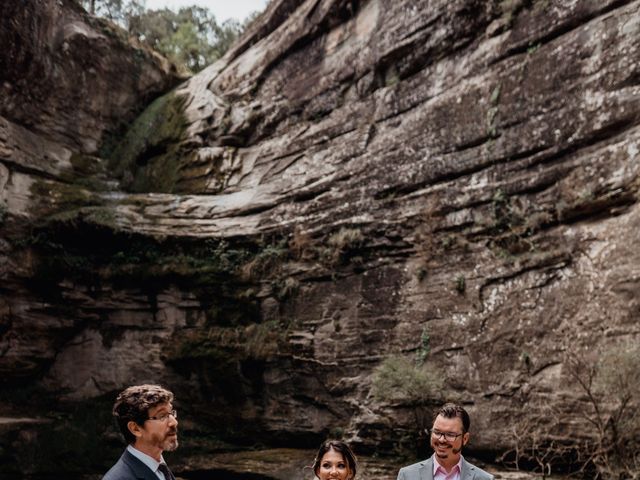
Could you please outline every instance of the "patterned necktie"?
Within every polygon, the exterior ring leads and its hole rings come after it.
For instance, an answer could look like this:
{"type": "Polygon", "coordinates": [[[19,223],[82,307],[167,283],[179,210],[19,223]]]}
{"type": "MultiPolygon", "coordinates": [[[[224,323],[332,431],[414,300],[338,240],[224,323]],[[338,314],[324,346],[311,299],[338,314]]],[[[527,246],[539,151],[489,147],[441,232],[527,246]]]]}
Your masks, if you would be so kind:
{"type": "Polygon", "coordinates": [[[171,471],[169,469],[167,465],[163,463],[162,463],[158,466],[158,470],[164,474],[165,480],[175,480],[175,478],[171,471]]]}

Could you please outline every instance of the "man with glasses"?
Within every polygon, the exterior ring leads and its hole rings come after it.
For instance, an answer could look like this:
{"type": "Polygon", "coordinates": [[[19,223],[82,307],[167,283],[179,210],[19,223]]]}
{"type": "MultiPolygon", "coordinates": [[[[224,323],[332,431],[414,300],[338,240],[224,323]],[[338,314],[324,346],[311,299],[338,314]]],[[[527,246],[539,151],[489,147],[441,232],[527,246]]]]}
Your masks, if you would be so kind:
{"type": "Polygon", "coordinates": [[[462,447],[467,444],[469,437],[470,417],[462,406],[448,402],[438,410],[434,418],[433,427],[429,430],[431,446],[435,453],[428,459],[400,469],[397,480],[493,480],[493,476],[468,462],[461,456],[462,447]]]}
{"type": "Polygon", "coordinates": [[[157,385],[141,385],[129,387],[118,395],[113,408],[113,414],[128,445],[118,462],[104,475],[103,480],[176,480],[165,463],[162,455],[163,451],[173,451],[178,447],[177,430],[177,413],[172,404],[174,396],[171,392],[157,385]]]}

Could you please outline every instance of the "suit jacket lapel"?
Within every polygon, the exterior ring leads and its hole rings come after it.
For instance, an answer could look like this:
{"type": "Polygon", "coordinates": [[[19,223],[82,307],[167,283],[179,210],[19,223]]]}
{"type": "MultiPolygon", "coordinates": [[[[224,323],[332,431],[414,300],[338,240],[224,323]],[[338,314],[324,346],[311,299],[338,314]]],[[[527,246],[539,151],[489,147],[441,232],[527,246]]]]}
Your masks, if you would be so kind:
{"type": "Polygon", "coordinates": [[[471,480],[475,477],[472,466],[463,458],[462,459],[461,466],[460,479],[463,480],[471,480]]]}
{"type": "Polygon", "coordinates": [[[159,480],[157,475],[146,465],[129,452],[130,451],[125,450],[123,457],[123,461],[129,465],[138,479],[149,480],[159,480]]]}
{"type": "Polygon", "coordinates": [[[423,462],[419,470],[420,476],[420,480],[433,480],[433,461],[431,457],[423,462]]]}

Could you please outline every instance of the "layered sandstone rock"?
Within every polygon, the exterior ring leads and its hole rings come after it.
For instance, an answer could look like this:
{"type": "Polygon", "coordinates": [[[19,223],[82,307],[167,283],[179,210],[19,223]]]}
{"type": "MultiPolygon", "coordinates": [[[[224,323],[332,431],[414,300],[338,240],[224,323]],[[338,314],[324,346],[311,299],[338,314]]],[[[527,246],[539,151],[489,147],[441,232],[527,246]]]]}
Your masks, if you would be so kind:
{"type": "MultiPolygon", "coordinates": [[[[328,434],[347,436],[361,452],[391,453],[413,448],[414,406],[401,400],[382,402],[372,396],[373,371],[389,356],[426,357],[424,367],[445,379],[442,388],[427,395],[432,403],[455,397],[467,403],[474,422],[471,452],[493,459],[511,447],[511,424],[541,404],[571,405],[581,397],[566,372],[567,352],[586,347],[597,353],[637,339],[638,294],[638,193],[640,1],[563,2],[275,0],[227,56],[153,103],[110,150],[96,151],[113,121],[83,130],[84,126],[116,116],[105,90],[80,90],[88,101],[82,126],[67,120],[67,113],[25,99],[23,108],[5,101],[0,134],[5,221],[0,370],[7,385],[26,384],[70,402],[90,402],[134,382],[161,381],[178,391],[189,440],[183,455],[184,469],[195,469],[188,456],[249,445],[312,447],[328,434]]],[[[587,428],[569,415],[562,424],[563,435],[588,436],[587,428]]],[[[120,95],[140,102],[148,92],[143,81],[120,95]]],[[[66,94],[60,82],[60,103],[74,104],[66,94]]],[[[26,27],[14,13],[16,32],[26,27]]]]}

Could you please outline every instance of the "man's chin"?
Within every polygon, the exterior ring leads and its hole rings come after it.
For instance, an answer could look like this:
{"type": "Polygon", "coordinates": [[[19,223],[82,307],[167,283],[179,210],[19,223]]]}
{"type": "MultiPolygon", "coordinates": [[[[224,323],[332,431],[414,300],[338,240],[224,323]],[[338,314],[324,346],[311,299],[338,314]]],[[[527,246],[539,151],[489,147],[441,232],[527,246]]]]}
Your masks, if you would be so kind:
{"type": "Polygon", "coordinates": [[[179,444],[177,437],[172,439],[169,439],[165,444],[164,452],[165,451],[173,451],[177,449],[179,444]]]}
{"type": "Polygon", "coordinates": [[[451,449],[447,448],[433,447],[435,454],[440,458],[444,458],[448,457],[451,451],[451,449]]]}

